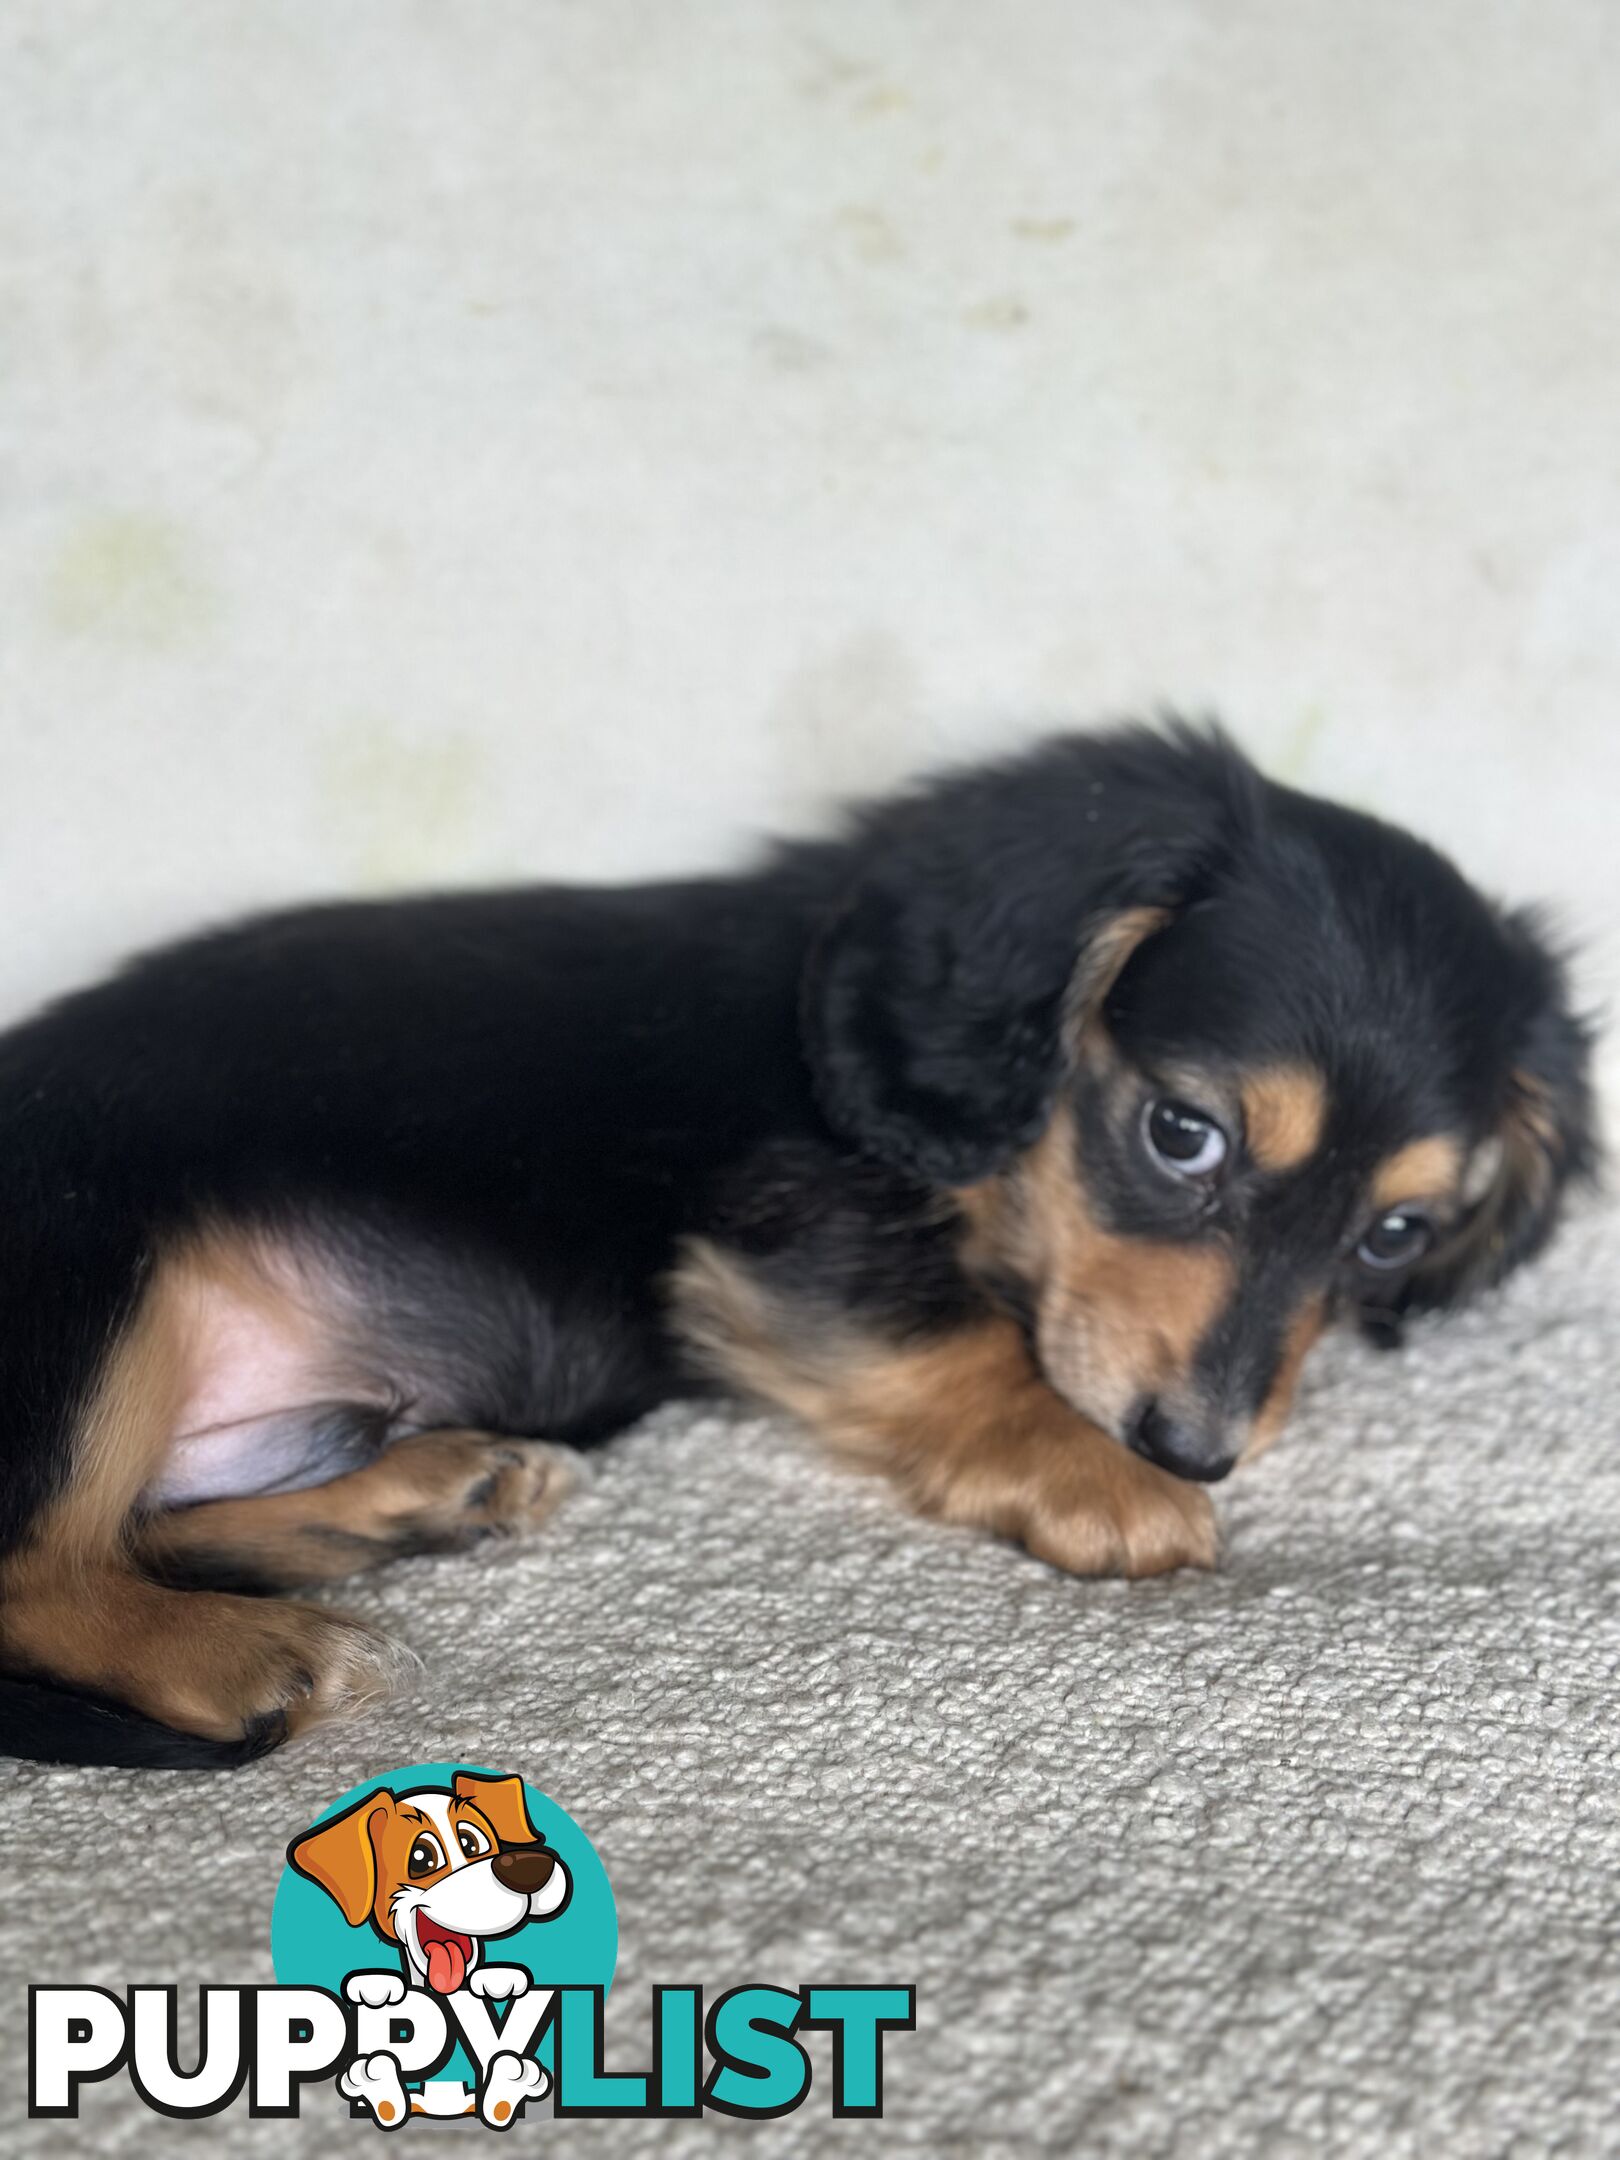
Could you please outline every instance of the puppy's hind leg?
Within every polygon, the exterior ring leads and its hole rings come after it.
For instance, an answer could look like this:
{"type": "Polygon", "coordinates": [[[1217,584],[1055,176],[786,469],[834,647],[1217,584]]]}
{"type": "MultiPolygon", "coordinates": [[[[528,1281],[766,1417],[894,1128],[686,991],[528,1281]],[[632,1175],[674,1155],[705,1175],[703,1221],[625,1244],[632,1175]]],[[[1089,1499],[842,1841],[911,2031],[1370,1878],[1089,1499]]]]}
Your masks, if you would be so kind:
{"type": "Polygon", "coordinates": [[[191,1313],[176,1270],[161,1262],[84,1393],[85,1406],[64,1434],[56,1489],[22,1529],[0,1567],[0,1746],[46,1759],[200,1766],[240,1761],[319,1717],[350,1710],[388,1691],[411,1664],[407,1656],[361,1623],[317,1608],[171,1589],[152,1581],[135,1565],[130,1535],[137,1496],[156,1475],[187,1388],[191,1313]]]}
{"type": "Polygon", "coordinates": [[[524,1533],[544,1522],[577,1482],[576,1457],[547,1443],[462,1431],[433,1431],[394,1441],[364,1466],[318,1486],[287,1493],[208,1502],[155,1514],[140,1525],[135,1554],[145,1572],[167,1584],[259,1593],[310,1587],[364,1572],[409,1554],[463,1552],[489,1539],[524,1533]]]}

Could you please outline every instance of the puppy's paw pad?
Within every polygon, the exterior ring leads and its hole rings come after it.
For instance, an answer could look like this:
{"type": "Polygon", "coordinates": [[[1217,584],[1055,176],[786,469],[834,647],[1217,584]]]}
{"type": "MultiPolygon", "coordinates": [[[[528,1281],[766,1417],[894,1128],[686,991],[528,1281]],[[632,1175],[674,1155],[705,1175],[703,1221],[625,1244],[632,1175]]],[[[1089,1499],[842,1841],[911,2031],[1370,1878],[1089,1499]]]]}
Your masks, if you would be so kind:
{"type": "Polygon", "coordinates": [[[340,2075],[337,2088],[345,2097],[367,2107],[380,2127],[386,2130],[397,2129],[408,2119],[410,2108],[404,2089],[397,2060],[386,2052],[378,2052],[358,2060],[340,2075]]]}
{"type": "Polygon", "coordinates": [[[496,1533],[518,1533],[542,1524],[580,1482],[578,1459],[572,1452],[544,1442],[500,1443],[493,1448],[489,1470],[467,1497],[468,1514],[496,1533]]]}
{"type": "Polygon", "coordinates": [[[506,2129],[516,2117],[524,2101],[543,2097],[549,2089],[549,2075],[542,2065],[530,2057],[503,2050],[493,2058],[479,2098],[479,2115],[487,2127],[506,2129]]]}
{"type": "Polygon", "coordinates": [[[391,1533],[400,1550],[426,1552],[464,1550],[492,1537],[519,1535],[541,1525],[580,1481],[578,1458],[570,1451],[547,1443],[467,1433],[432,1433],[396,1443],[385,1458],[396,1489],[389,1511],[391,1533]]]}

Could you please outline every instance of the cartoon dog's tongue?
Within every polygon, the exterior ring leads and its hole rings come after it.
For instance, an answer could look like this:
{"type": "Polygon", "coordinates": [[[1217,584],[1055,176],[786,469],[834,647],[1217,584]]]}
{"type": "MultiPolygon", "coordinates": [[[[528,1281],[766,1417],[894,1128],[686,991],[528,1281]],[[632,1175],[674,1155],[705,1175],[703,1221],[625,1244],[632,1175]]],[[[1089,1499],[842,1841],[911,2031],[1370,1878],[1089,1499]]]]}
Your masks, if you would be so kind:
{"type": "Polygon", "coordinates": [[[460,1989],[464,1981],[472,1945],[469,1937],[458,1933],[441,1929],[424,1914],[418,1914],[418,1937],[426,1962],[428,1984],[433,1991],[448,1995],[460,1989]]]}

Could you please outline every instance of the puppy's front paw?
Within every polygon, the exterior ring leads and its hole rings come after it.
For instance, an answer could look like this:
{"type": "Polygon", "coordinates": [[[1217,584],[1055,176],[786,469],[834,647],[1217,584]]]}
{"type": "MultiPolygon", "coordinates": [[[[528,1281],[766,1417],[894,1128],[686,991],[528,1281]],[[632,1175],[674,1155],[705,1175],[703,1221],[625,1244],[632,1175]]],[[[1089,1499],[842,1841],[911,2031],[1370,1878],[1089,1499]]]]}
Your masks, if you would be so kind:
{"type": "Polygon", "coordinates": [[[386,2007],[403,2001],[406,1993],[405,1982],[399,1974],[388,1972],[357,1972],[348,1975],[344,1983],[344,1993],[351,2002],[372,2008],[386,2007]]]}
{"type": "Polygon", "coordinates": [[[1213,1568],[1218,1554],[1217,1517],[1205,1490],[1119,1451],[1119,1464],[1109,1464],[1109,1474],[1062,1505],[1040,1504],[1033,1510],[1023,1538],[1031,1553],[1075,1575],[1146,1577],[1184,1567],[1213,1568]]]}
{"type": "Polygon", "coordinates": [[[510,1965],[486,1965],[477,1968],[467,1976],[466,1985],[471,1992],[487,2000],[517,1999],[528,1992],[531,1985],[531,1976],[524,1968],[510,1965]]]}

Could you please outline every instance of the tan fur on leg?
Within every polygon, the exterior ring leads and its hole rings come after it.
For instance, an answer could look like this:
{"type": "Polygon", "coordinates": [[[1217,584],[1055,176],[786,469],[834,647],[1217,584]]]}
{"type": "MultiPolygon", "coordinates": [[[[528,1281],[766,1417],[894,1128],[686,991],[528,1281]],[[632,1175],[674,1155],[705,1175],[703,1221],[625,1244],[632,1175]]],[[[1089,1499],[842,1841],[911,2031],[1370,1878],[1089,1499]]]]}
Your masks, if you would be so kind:
{"type": "Polygon", "coordinates": [[[185,1391],[192,1335],[189,1257],[159,1267],[138,1310],[109,1356],[73,1437],[62,1491],[0,1573],[0,1659],[9,1669],[124,1702],[177,1729],[227,1741],[272,1725],[287,1732],[374,1699],[389,1690],[415,1662],[370,1628],[336,1613],[243,1597],[179,1591],[145,1580],[132,1559],[135,1501],[160,1462],[185,1391]]]}
{"type": "Polygon", "coordinates": [[[101,1569],[53,1574],[39,1567],[13,1583],[0,1614],[0,1640],[8,1663],[26,1672],[43,1674],[66,1686],[119,1700],[176,1729],[224,1740],[239,1738],[273,1721],[285,1734],[383,1697],[413,1669],[416,1660],[367,1626],[336,1613],[294,1604],[164,1588],[111,1561],[101,1569]]]}
{"type": "Polygon", "coordinates": [[[867,1342],[822,1314],[792,1308],[765,1290],[734,1257],[698,1242],[676,1278],[673,1300],[682,1331],[706,1363],[733,1383],[799,1415],[845,1458],[888,1475],[920,1511],[947,1521],[986,1527],[1018,1540],[1044,1559],[1077,1574],[1150,1575],[1183,1565],[1212,1566],[1217,1552],[1214,1516],[1207,1494],[1134,1457],[1061,1401],[1042,1381],[1014,1322],[993,1317],[933,1342],[886,1347],[867,1342]]]}

